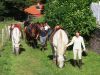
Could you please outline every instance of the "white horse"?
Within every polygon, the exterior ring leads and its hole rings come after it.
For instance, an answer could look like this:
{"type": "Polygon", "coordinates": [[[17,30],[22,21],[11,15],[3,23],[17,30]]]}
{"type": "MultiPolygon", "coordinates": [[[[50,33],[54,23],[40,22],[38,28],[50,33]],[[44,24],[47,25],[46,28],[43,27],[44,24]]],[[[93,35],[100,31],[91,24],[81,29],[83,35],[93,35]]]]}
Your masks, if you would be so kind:
{"type": "Polygon", "coordinates": [[[59,29],[59,30],[55,32],[52,38],[52,45],[54,50],[53,53],[54,51],[53,55],[54,53],[54,58],[52,59],[56,59],[57,63],[57,64],[61,69],[64,65],[64,61],[65,61],[64,57],[64,53],[65,53],[67,47],[66,46],[68,43],[68,37],[66,33],[63,29],[59,29]]]}
{"type": "Polygon", "coordinates": [[[17,56],[19,53],[19,48],[20,42],[21,34],[20,30],[16,27],[12,30],[12,41],[13,53],[15,53],[17,56]]]}

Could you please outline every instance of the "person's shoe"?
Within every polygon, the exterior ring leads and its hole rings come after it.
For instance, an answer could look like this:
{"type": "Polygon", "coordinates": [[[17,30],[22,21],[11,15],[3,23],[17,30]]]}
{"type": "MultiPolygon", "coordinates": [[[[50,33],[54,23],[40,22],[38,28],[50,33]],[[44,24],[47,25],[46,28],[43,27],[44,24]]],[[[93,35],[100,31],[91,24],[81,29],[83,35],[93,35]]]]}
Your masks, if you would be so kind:
{"type": "Polygon", "coordinates": [[[42,48],[39,49],[42,51],[42,48]]]}
{"type": "Polygon", "coordinates": [[[78,63],[78,67],[81,69],[83,64],[82,59],[79,59],[78,63]]]}
{"type": "Polygon", "coordinates": [[[78,60],[74,60],[73,66],[76,67],[77,61],[78,60]]]}
{"type": "Polygon", "coordinates": [[[47,48],[44,48],[44,50],[47,50],[47,48]]]}

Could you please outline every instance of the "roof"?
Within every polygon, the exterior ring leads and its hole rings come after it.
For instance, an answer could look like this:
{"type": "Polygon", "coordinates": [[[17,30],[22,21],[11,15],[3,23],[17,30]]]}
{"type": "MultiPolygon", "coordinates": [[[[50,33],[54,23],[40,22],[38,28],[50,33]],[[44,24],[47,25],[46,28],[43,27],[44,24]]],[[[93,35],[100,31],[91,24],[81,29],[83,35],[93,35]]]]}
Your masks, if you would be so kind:
{"type": "Polygon", "coordinates": [[[42,16],[41,12],[37,9],[35,5],[31,6],[25,9],[24,11],[36,17],[38,17],[42,16]]]}

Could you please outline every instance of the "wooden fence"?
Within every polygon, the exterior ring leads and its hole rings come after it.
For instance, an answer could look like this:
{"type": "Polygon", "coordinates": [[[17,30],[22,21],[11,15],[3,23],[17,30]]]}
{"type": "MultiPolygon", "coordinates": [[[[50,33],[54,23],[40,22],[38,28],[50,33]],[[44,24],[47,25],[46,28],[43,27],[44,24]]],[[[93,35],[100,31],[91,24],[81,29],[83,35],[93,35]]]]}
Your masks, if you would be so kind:
{"type": "Polygon", "coordinates": [[[5,27],[1,29],[0,30],[0,50],[2,50],[2,49],[5,45],[6,43],[9,39],[9,32],[7,26],[5,24],[5,27]]]}

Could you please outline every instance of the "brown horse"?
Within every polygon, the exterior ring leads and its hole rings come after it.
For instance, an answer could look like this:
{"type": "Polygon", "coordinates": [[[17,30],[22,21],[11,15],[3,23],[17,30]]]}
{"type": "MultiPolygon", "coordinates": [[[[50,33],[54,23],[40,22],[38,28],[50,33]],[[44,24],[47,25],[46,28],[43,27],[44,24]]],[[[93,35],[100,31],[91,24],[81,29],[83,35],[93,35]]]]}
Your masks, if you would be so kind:
{"type": "Polygon", "coordinates": [[[34,47],[32,48],[37,48],[38,47],[37,44],[38,44],[37,41],[39,36],[40,26],[40,25],[36,23],[32,24],[34,23],[30,24],[29,26],[25,27],[25,31],[24,29],[26,35],[26,39],[29,45],[30,44],[32,46],[34,47]]]}
{"type": "Polygon", "coordinates": [[[39,24],[35,23],[36,24],[32,24],[31,35],[33,41],[32,44],[34,48],[38,48],[38,46],[36,45],[38,45],[37,41],[39,36],[40,28],[39,29],[39,24]]]}
{"type": "Polygon", "coordinates": [[[26,25],[24,29],[25,35],[25,39],[28,44],[30,44],[31,39],[30,35],[31,36],[30,32],[31,34],[31,26],[29,24],[27,27],[26,25]]]}

